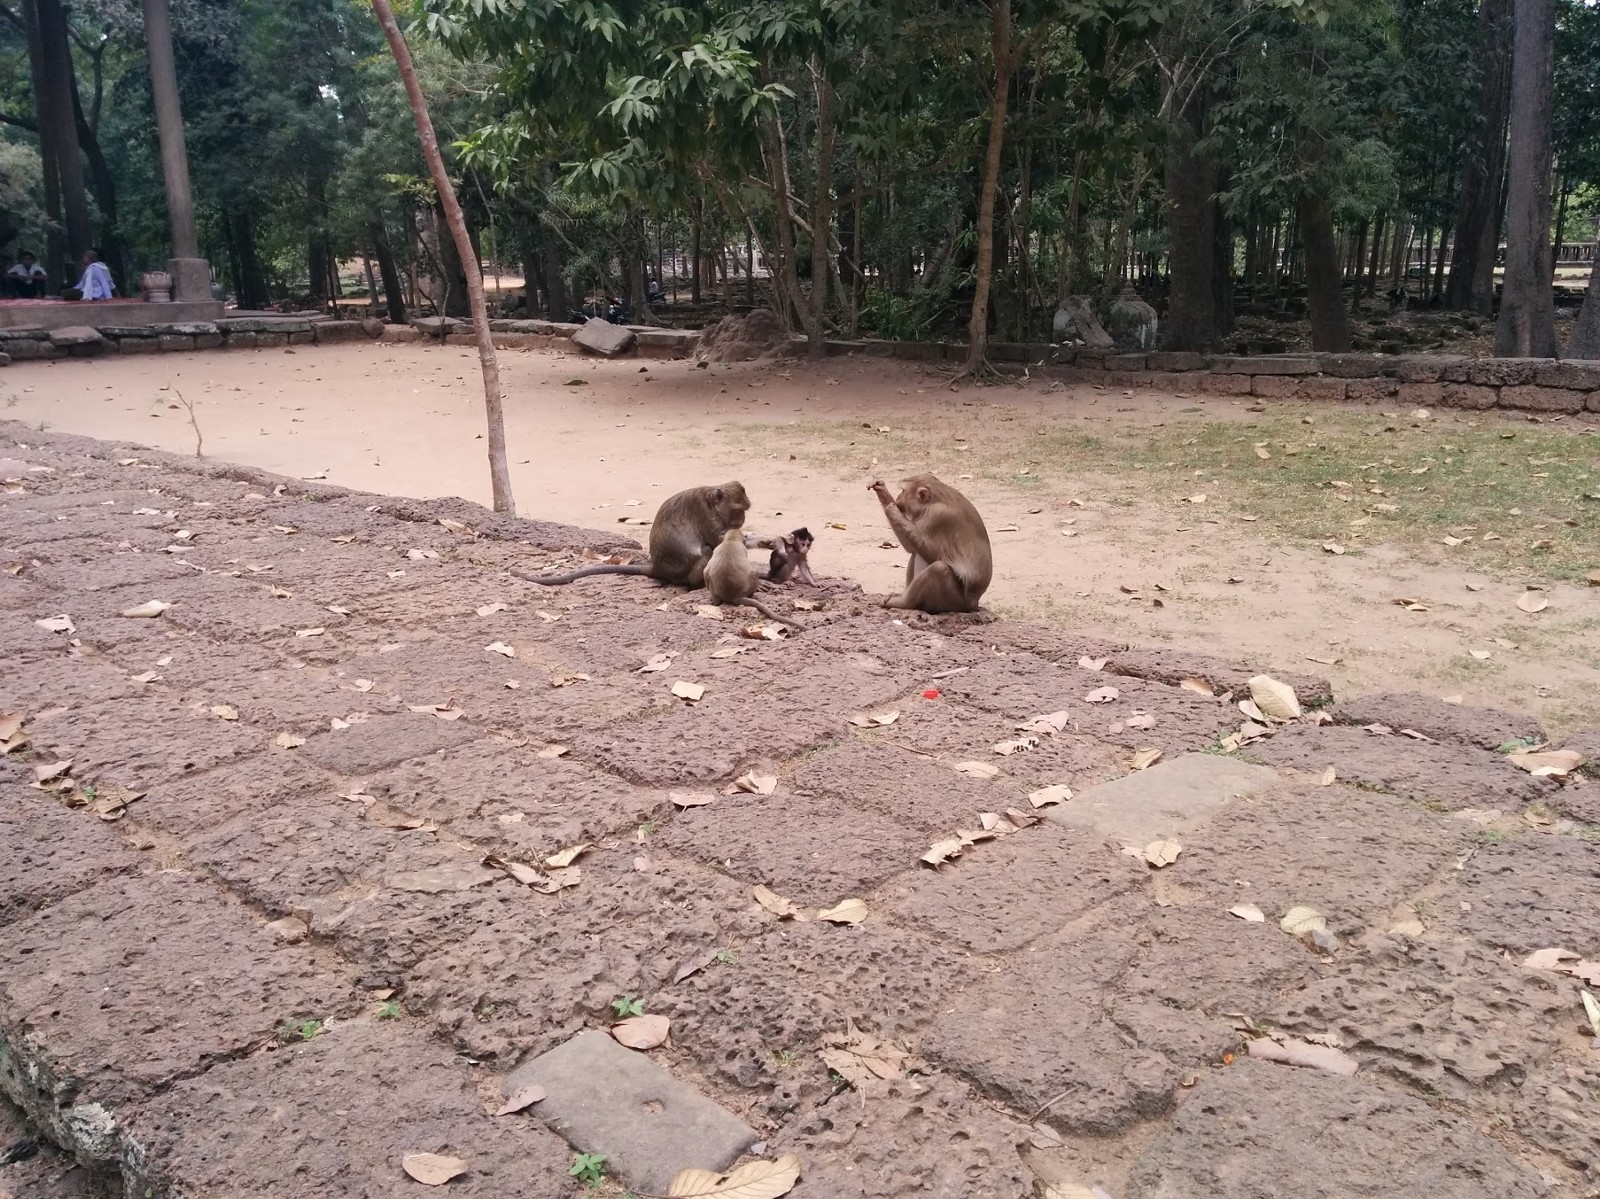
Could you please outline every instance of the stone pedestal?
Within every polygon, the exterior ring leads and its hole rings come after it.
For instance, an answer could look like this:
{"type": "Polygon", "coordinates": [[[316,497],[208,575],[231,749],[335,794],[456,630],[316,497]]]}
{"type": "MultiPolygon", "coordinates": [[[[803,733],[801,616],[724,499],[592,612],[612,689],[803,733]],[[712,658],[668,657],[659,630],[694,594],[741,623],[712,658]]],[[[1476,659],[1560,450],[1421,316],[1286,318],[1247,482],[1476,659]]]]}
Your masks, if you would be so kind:
{"type": "Polygon", "coordinates": [[[168,260],[167,269],[172,278],[172,300],[179,302],[211,302],[213,298],[211,288],[211,276],[208,261],[202,258],[174,258],[168,260]]]}

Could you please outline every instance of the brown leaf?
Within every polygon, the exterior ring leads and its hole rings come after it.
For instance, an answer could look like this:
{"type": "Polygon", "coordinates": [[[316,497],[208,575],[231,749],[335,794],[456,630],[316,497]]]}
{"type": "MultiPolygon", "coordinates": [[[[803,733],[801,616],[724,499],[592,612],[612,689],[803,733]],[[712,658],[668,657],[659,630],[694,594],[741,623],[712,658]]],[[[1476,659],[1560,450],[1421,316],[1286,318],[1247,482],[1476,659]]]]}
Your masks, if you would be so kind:
{"type": "Polygon", "coordinates": [[[1280,927],[1286,932],[1293,936],[1304,938],[1318,931],[1326,930],[1326,919],[1317,909],[1302,905],[1293,907],[1286,912],[1280,922],[1280,927]]]}
{"type": "Polygon", "coordinates": [[[530,1085],[519,1089],[511,1094],[502,1106],[493,1113],[497,1117],[516,1113],[545,1098],[546,1092],[542,1086],[530,1085]]]}
{"type": "Polygon", "coordinates": [[[325,631],[325,627],[313,627],[312,628],[298,629],[294,631],[297,638],[310,638],[324,635],[325,631]]]}
{"type": "Polygon", "coordinates": [[[412,815],[379,801],[375,801],[363,809],[362,817],[365,822],[377,827],[399,830],[430,829],[430,822],[424,818],[412,815]]]}
{"type": "Polygon", "coordinates": [[[1043,734],[1059,732],[1064,729],[1070,718],[1069,713],[1064,710],[1036,716],[1015,726],[1018,730],[1043,734]]]}
{"type": "Polygon", "coordinates": [[[481,617],[486,617],[494,614],[498,612],[507,610],[508,605],[502,602],[494,602],[480,606],[476,610],[476,614],[481,617]]]}
{"type": "Polygon", "coordinates": [[[1085,656],[1078,658],[1078,664],[1081,668],[1092,671],[1099,671],[1103,670],[1109,659],[1101,658],[1096,659],[1085,656]]]}
{"type": "Polygon", "coordinates": [[[674,1175],[667,1192],[668,1199],[777,1199],[791,1191],[800,1176],[800,1162],[796,1155],[788,1154],[776,1160],[758,1160],[747,1163],[727,1174],[720,1175],[704,1169],[685,1169],[674,1175]]]}
{"type": "Polygon", "coordinates": [[[288,732],[282,732],[275,737],[274,743],[277,747],[285,749],[294,749],[305,744],[306,738],[300,735],[288,732]]]}
{"type": "Polygon", "coordinates": [[[136,606],[122,611],[121,616],[131,618],[153,618],[158,617],[173,605],[163,601],[152,599],[136,606]]]}
{"type": "Polygon", "coordinates": [[[1287,1037],[1281,1042],[1269,1037],[1251,1039],[1246,1045],[1250,1057],[1296,1066],[1309,1067],[1340,1075],[1352,1075],[1357,1071],[1358,1063],[1342,1050],[1287,1037]]]}
{"type": "Polygon", "coordinates": [[[549,680],[551,688],[561,688],[580,681],[590,681],[590,677],[587,673],[557,670],[550,673],[549,680]]]}
{"type": "Polygon", "coordinates": [[[1325,552],[1335,555],[1344,555],[1346,551],[1345,547],[1333,541],[1323,542],[1322,547],[1325,552]]]}
{"type": "Polygon", "coordinates": [[[1104,687],[1091,692],[1083,697],[1084,701],[1093,704],[1100,704],[1113,702],[1119,697],[1120,693],[1116,687],[1104,687]]]}
{"type": "Polygon", "coordinates": [[[1144,849],[1142,855],[1144,859],[1151,867],[1159,869],[1176,861],[1183,848],[1176,840],[1164,839],[1151,842],[1144,849]]]}
{"type": "Polygon", "coordinates": [[[1420,938],[1426,931],[1416,908],[1409,904],[1400,904],[1391,912],[1388,932],[1420,938]]]}
{"type": "Polygon", "coordinates": [[[1516,602],[1516,606],[1525,613],[1533,614],[1544,610],[1548,605],[1548,597],[1538,592],[1528,590],[1516,602]]]}
{"type": "Polygon", "coordinates": [[[1029,793],[1028,798],[1034,809],[1067,801],[1072,798],[1072,793],[1069,787],[1064,784],[1053,784],[1029,793]]]}
{"type": "Polygon", "coordinates": [[[66,614],[59,615],[35,620],[34,624],[45,631],[73,633],[77,631],[71,615],[66,614]]]}
{"type": "Polygon", "coordinates": [[[1264,922],[1266,917],[1258,906],[1248,903],[1240,903],[1228,908],[1229,913],[1248,922],[1264,922]]]}
{"type": "Polygon", "coordinates": [[[514,647],[499,641],[495,641],[485,647],[485,652],[490,652],[499,654],[508,658],[516,658],[516,652],[514,647]]]}
{"type": "Polygon", "coordinates": [[[580,856],[594,846],[588,843],[585,843],[569,847],[547,857],[543,861],[545,866],[553,868],[564,868],[569,866],[580,856]]]}
{"type": "Polygon", "coordinates": [[[654,673],[664,671],[670,668],[675,654],[674,652],[654,654],[649,660],[636,670],[636,673],[654,673]]]}
{"type": "Polygon", "coordinates": [[[800,910],[789,900],[779,896],[764,885],[758,885],[753,888],[753,896],[764,909],[784,919],[797,918],[801,915],[800,910]]]}
{"type": "Polygon", "coordinates": [[[858,714],[849,718],[849,723],[858,727],[867,728],[886,726],[895,722],[900,715],[899,710],[887,710],[883,712],[858,714]]]}
{"type": "Polygon", "coordinates": [[[696,702],[702,698],[705,692],[705,686],[696,683],[680,680],[674,683],[671,688],[671,694],[690,703],[696,702]]]}
{"type": "Polygon", "coordinates": [[[670,1020],[667,1016],[651,1014],[627,1019],[612,1024],[610,1031],[615,1040],[626,1047],[638,1050],[647,1050],[657,1047],[666,1041],[670,1030],[670,1020]]]}
{"type": "Polygon", "coordinates": [[[1131,768],[1135,771],[1140,771],[1144,770],[1161,758],[1163,750],[1157,748],[1149,748],[1141,750],[1134,754],[1130,761],[1131,768]]]}
{"type": "Polygon", "coordinates": [[[920,861],[936,867],[950,859],[959,856],[965,847],[964,841],[958,837],[935,842],[925,854],[921,855],[920,861]]]}
{"type": "Polygon", "coordinates": [[[736,780],[733,786],[737,791],[767,796],[774,794],[778,779],[775,775],[749,773],[736,780]]]}
{"type": "Polygon", "coordinates": [[[859,898],[847,898],[832,908],[819,912],[819,919],[835,923],[851,925],[860,924],[868,915],[867,905],[859,898]]]}
{"type": "Polygon", "coordinates": [[[463,1159],[430,1153],[412,1153],[403,1156],[401,1164],[405,1172],[411,1177],[424,1185],[435,1186],[444,1184],[467,1170],[467,1164],[463,1159]]]}
{"type": "Polygon", "coordinates": [[[1324,786],[1328,786],[1335,782],[1336,778],[1336,773],[1335,768],[1330,766],[1325,769],[1319,777],[1319,785],[1324,786]]]}
{"type": "Polygon", "coordinates": [[[21,714],[17,712],[0,712],[0,741],[7,741],[21,730],[23,725],[23,719],[21,714]]]}
{"type": "Polygon", "coordinates": [[[968,761],[955,764],[954,769],[958,772],[979,778],[990,779],[997,777],[1001,773],[999,768],[989,763],[976,761],[968,761]]]}
{"type": "Polygon", "coordinates": [[[715,801],[716,796],[709,792],[681,792],[671,791],[668,798],[672,804],[682,808],[705,806],[715,801]]]}
{"type": "Polygon", "coordinates": [[[1517,752],[1506,755],[1509,762],[1539,777],[1567,777],[1570,772],[1584,764],[1585,755],[1573,750],[1551,750],[1536,752],[1517,752]]]}
{"type": "Polygon", "coordinates": [[[696,616],[710,620],[721,621],[725,619],[727,609],[720,605],[714,604],[702,604],[695,607],[696,616]]]}
{"type": "Polygon", "coordinates": [[[1039,739],[1037,735],[1028,734],[1023,736],[999,742],[992,746],[992,751],[998,755],[1007,756],[1032,749],[1037,744],[1039,739]]]}
{"type": "Polygon", "coordinates": [[[225,721],[233,722],[238,720],[239,714],[235,706],[225,705],[215,705],[210,708],[211,714],[225,721]]]}
{"type": "Polygon", "coordinates": [[[1294,689],[1266,675],[1257,675],[1248,680],[1252,701],[1269,717],[1285,720],[1297,719],[1301,714],[1301,707],[1294,689]]]}
{"type": "Polygon", "coordinates": [[[807,611],[813,611],[818,609],[820,605],[818,600],[795,598],[791,601],[796,610],[807,611]]]}
{"type": "Polygon", "coordinates": [[[561,757],[570,752],[570,747],[560,744],[551,744],[543,747],[535,753],[538,758],[549,760],[561,757]]]}
{"type": "Polygon", "coordinates": [[[1178,684],[1179,688],[1208,697],[1215,697],[1215,692],[1209,683],[1202,678],[1192,677],[1183,679],[1178,684]]]}

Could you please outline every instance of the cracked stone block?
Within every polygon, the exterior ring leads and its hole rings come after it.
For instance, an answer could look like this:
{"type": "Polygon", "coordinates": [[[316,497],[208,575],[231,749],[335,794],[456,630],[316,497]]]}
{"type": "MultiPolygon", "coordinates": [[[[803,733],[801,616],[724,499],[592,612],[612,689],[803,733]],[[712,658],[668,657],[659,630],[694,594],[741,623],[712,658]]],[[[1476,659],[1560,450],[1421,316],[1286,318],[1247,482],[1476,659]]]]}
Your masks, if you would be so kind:
{"type": "Polygon", "coordinates": [[[634,346],[637,336],[633,331],[625,327],[615,325],[602,318],[591,318],[573,334],[571,340],[582,349],[607,357],[614,357],[626,352],[634,346]]]}
{"type": "Polygon", "coordinates": [[[1279,781],[1276,771],[1216,755],[1190,753],[1075,794],[1068,802],[1045,810],[1045,819],[1060,825],[1097,832],[1113,839],[1140,845],[1188,830],[1237,798],[1257,796],[1279,781]]]}

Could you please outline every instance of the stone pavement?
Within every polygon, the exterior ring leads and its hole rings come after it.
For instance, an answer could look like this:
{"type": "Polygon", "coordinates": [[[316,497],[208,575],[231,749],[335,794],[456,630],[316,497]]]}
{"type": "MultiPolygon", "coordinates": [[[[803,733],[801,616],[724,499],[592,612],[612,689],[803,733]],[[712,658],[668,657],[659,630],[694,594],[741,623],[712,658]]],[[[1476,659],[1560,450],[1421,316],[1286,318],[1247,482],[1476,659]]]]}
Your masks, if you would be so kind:
{"type": "Polygon", "coordinates": [[[1002,622],[890,617],[852,586],[825,585],[789,640],[757,640],[642,579],[597,579],[549,591],[510,576],[627,548],[610,535],[498,517],[466,503],[398,501],[147,450],[0,425],[0,713],[19,713],[26,742],[0,759],[0,1091],[27,1116],[0,1110],[0,1158],[30,1135],[49,1143],[0,1172],[0,1195],[389,1196],[412,1192],[401,1158],[431,1152],[466,1162],[447,1193],[505,1199],[583,1194],[568,1172],[576,1147],[613,1159],[605,1194],[652,1190],[681,1165],[723,1169],[737,1154],[800,1156],[800,1199],[1105,1193],[1117,1199],[1300,1196],[1504,1197],[1600,1194],[1600,1062],[1572,974],[1522,964],[1538,948],[1600,959],[1600,790],[1593,781],[1532,777],[1496,750],[1542,734],[1529,719],[1406,694],[1334,704],[1320,680],[1272,671],[1324,716],[1286,724],[1239,751],[1256,769],[1209,771],[1241,713],[1183,680],[1241,697],[1260,668],[1002,622]],[[671,1020],[669,1041],[649,1051],[618,1050],[602,1036],[624,998],[671,1020]],[[1279,926],[1297,905],[1320,911],[1336,941],[1315,949],[1279,926]],[[547,1087],[549,1104],[495,1117],[512,1073],[547,1087]],[[1029,718],[1060,711],[1066,722],[1023,753],[994,753],[1029,718]],[[1256,1060],[1267,1033],[1348,1073],[1256,1060]],[[1120,849],[1147,836],[1181,843],[1178,860],[1158,870],[1120,849]],[[848,897],[866,902],[858,925],[816,919],[848,897]],[[962,854],[936,867],[918,858],[962,829],[962,854]],[[1076,796],[1034,813],[1028,793],[1059,783],[1076,796]],[[727,791],[746,772],[776,776],[774,793],[727,791]],[[1133,755],[1158,747],[1163,760],[1129,783],[1133,755]],[[172,605],[154,618],[121,615],[153,599],[172,605]],[[851,717],[893,711],[894,722],[858,728],[851,717]],[[705,687],[696,703],[671,694],[679,680],[705,687]]]}

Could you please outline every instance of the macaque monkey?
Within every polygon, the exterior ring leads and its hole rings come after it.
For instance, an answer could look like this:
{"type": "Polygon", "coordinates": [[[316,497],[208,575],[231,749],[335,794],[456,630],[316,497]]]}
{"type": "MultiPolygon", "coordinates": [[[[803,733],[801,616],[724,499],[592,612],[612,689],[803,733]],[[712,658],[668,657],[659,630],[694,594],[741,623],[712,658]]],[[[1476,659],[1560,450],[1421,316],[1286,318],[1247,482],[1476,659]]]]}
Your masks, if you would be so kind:
{"type": "Polygon", "coordinates": [[[893,497],[881,480],[868,486],[876,494],[897,539],[909,554],[904,592],[884,600],[884,607],[919,610],[931,614],[978,611],[979,601],[993,578],[990,542],[983,520],[973,504],[959,491],[928,473],[908,479],[898,497],[893,497]]]}
{"type": "Polygon", "coordinates": [[[808,555],[814,543],[814,539],[807,528],[802,527],[785,536],[781,536],[773,540],[766,580],[773,583],[784,583],[792,579],[813,586],[817,584],[809,566],[808,555]]]}
{"type": "Polygon", "coordinates": [[[691,488],[669,497],[658,508],[650,530],[648,564],[597,565],[558,576],[535,576],[512,570],[515,576],[547,586],[563,585],[585,577],[600,574],[645,575],[663,583],[680,585],[692,589],[701,587],[710,558],[727,532],[741,528],[750,505],[743,485],[736,481],[722,485],[691,488]]]}
{"type": "Polygon", "coordinates": [[[802,626],[773,612],[753,597],[761,581],[758,572],[751,564],[743,536],[738,529],[730,529],[716,548],[704,570],[704,584],[718,604],[750,606],[768,619],[798,630],[802,626]]]}

